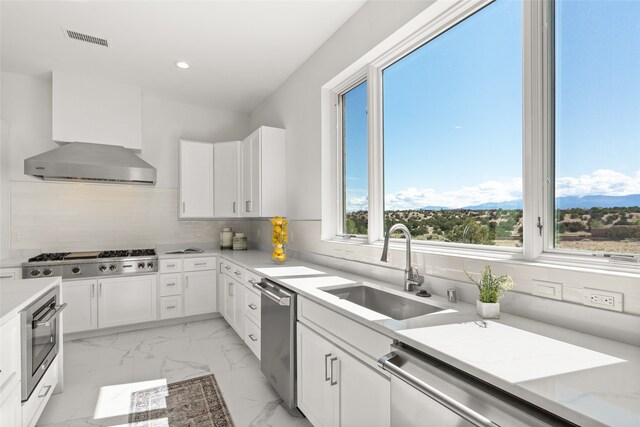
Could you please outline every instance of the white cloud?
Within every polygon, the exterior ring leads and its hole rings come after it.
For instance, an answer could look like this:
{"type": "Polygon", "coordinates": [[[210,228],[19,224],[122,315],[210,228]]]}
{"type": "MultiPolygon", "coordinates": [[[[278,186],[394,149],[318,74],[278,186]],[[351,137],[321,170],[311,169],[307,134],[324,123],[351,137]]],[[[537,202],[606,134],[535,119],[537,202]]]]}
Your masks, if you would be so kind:
{"type": "Polygon", "coordinates": [[[590,175],[582,175],[578,177],[561,177],[556,180],[556,196],[571,196],[602,195],[619,196],[631,194],[640,194],[640,169],[636,172],[635,176],[628,176],[619,172],[607,169],[600,169],[595,171],[590,175]]]}
{"type": "MultiPolygon", "coordinates": [[[[518,200],[522,198],[522,178],[514,178],[506,182],[494,181],[488,181],[475,186],[466,186],[456,190],[439,192],[432,188],[420,189],[413,187],[385,196],[385,209],[395,210],[404,209],[415,209],[430,206],[440,206],[450,208],[457,208],[493,202],[495,203],[518,200]]],[[[631,176],[611,170],[599,169],[588,175],[584,175],[577,177],[562,177],[557,179],[557,196],[571,196],[604,195],[618,196],[632,194],[640,194],[640,170],[631,176]]],[[[361,202],[366,206],[366,198],[362,198],[361,202]]]]}
{"type": "Polygon", "coordinates": [[[489,202],[501,202],[515,200],[522,198],[522,178],[514,178],[508,182],[490,181],[474,186],[466,186],[457,190],[442,192],[438,192],[433,189],[419,189],[412,187],[393,194],[387,194],[385,197],[385,209],[395,210],[400,209],[420,208],[428,206],[439,206],[451,208],[457,208],[489,202]]]}

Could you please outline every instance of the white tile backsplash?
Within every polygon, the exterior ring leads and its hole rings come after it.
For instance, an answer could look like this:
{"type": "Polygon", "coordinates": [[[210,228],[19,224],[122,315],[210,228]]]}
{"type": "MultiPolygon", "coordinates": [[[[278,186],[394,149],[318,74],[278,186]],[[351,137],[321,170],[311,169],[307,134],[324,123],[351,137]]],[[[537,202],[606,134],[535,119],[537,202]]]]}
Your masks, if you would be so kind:
{"type": "Polygon", "coordinates": [[[178,198],[178,189],[136,186],[75,183],[28,182],[13,181],[11,187],[11,230],[11,248],[15,251],[34,249],[45,251],[66,251],[144,247],[154,247],[157,243],[206,242],[217,241],[221,227],[230,226],[235,230],[250,232],[250,222],[237,220],[201,221],[181,221],[177,220],[178,198]]]}

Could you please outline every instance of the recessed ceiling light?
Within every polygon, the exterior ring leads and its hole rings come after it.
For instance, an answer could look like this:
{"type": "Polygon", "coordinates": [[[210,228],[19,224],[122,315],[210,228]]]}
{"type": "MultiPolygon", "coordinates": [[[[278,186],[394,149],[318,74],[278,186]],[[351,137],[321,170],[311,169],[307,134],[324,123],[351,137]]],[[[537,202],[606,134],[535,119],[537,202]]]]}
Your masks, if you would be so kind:
{"type": "Polygon", "coordinates": [[[191,66],[187,63],[183,61],[176,61],[175,64],[178,68],[185,69],[191,68],[189,67],[191,66]]]}

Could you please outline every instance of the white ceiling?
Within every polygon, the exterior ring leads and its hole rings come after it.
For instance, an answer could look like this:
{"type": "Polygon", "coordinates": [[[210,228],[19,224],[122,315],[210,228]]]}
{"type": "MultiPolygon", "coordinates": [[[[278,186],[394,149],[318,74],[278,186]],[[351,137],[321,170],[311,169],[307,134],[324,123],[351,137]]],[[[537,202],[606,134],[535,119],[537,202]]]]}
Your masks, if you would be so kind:
{"type": "Polygon", "coordinates": [[[3,1],[1,5],[1,66],[3,71],[40,75],[56,70],[140,86],[147,95],[241,112],[250,112],[282,83],[351,16],[363,5],[366,0],[216,1],[106,1],[84,0],[60,1],[3,1]],[[107,39],[111,45],[107,48],[67,38],[63,32],[64,28],[107,39]],[[178,69],[173,63],[182,59],[192,65],[189,70],[178,69]]]}

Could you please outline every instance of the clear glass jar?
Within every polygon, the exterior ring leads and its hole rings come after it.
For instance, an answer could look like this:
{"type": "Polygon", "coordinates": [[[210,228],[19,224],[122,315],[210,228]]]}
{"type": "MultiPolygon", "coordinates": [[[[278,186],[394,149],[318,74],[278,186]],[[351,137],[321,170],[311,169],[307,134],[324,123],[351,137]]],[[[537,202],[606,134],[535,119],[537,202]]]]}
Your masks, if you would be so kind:
{"type": "Polygon", "coordinates": [[[234,234],[231,228],[229,227],[224,227],[220,233],[220,249],[223,250],[229,250],[233,249],[233,238],[234,234]]]}
{"type": "Polygon", "coordinates": [[[247,250],[247,238],[244,233],[236,233],[234,237],[233,238],[233,250],[236,251],[243,251],[247,250]]]}

